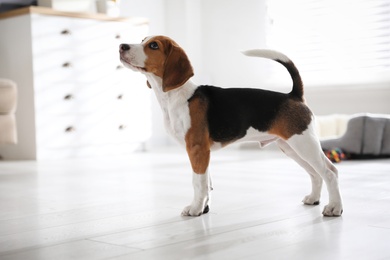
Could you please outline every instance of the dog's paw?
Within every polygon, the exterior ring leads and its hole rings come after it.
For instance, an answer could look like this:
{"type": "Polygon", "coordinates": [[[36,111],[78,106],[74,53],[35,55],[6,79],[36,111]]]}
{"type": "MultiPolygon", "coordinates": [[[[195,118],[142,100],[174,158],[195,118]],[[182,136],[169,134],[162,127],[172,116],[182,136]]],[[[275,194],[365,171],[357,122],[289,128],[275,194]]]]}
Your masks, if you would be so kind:
{"type": "Polygon", "coordinates": [[[334,217],[341,216],[343,212],[343,208],[341,203],[329,203],[329,204],[325,206],[323,212],[321,213],[325,216],[330,217],[334,217]]]}
{"type": "Polygon", "coordinates": [[[183,216],[199,216],[203,214],[205,214],[209,212],[209,206],[206,204],[205,208],[204,206],[203,208],[201,204],[201,207],[194,207],[191,205],[188,206],[184,208],[181,214],[183,216]]]}
{"type": "Polygon", "coordinates": [[[320,201],[318,197],[315,197],[311,195],[307,195],[307,197],[306,195],[302,201],[305,205],[319,205],[320,201]]]}

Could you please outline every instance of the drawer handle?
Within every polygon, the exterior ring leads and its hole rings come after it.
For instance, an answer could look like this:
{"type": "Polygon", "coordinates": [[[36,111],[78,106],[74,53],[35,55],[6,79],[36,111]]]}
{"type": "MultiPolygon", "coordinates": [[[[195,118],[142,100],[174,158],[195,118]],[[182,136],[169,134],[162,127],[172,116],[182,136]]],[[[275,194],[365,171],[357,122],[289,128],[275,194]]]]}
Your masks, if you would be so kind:
{"type": "Polygon", "coordinates": [[[119,130],[123,130],[127,128],[127,126],[125,125],[120,125],[119,128],[119,130]]]}
{"type": "Polygon", "coordinates": [[[122,65],[117,65],[116,70],[120,70],[124,68],[123,67],[122,65]]]}
{"type": "Polygon", "coordinates": [[[64,99],[65,100],[70,100],[74,99],[74,96],[71,94],[69,94],[65,96],[64,99]]]}
{"type": "Polygon", "coordinates": [[[65,131],[65,132],[70,133],[75,131],[76,129],[72,126],[70,126],[66,128],[65,131]]]}
{"type": "Polygon", "coordinates": [[[64,68],[68,68],[72,66],[73,65],[69,62],[66,62],[62,64],[63,69],[64,68]]]}
{"type": "Polygon", "coordinates": [[[119,100],[122,100],[123,98],[123,94],[121,94],[117,96],[118,101],[119,100]]]}
{"type": "Polygon", "coordinates": [[[116,34],[115,39],[121,39],[121,35],[120,34],[116,34]]]}
{"type": "Polygon", "coordinates": [[[71,33],[71,31],[67,29],[65,29],[61,31],[61,34],[64,35],[70,35],[71,33]]]}

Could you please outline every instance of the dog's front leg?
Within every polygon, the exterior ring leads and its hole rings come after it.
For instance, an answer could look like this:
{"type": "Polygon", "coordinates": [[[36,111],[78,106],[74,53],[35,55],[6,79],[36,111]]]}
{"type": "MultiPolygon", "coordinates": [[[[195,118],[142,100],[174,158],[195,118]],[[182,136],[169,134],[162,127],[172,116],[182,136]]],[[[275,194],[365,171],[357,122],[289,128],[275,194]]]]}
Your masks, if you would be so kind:
{"type": "Polygon", "coordinates": [[[193,172],[193,177],[192,179],[194,191],[194,197],[192,203],[188,206],[183,209],[182,214],[184,216],[199,216],[204,213],[208,213],[209,209],[210,193],[212,189],[210,176],[208,171],[208,167],[210,156],[210,151],[207,146],[201,145],[194,145],[194,146],[187,144],[187,151],[190,159],[193,172]]]}
{"type": "Polygon", "coordinates": [[[182,214],[184,216],[200,216],[200,215],[208,212],[209,210],[209,199],[211,188],[209,180],[209,175],[207,171],[203,174],[201,174],[193,173],[193,179],[194,197],[192,203],[188,206],[183,209],[182,214]]]}

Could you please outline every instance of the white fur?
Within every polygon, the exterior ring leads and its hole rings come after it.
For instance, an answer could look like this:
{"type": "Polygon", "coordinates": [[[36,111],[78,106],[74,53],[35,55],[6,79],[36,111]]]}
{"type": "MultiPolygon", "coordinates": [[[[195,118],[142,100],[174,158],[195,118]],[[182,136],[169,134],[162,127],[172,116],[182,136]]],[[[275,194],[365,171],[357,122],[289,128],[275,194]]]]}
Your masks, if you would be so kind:
{"type": "Polygon", "coordinates": [[[245,136],[237,141],[238,142],[243,142],[254,141],[259,143],[260,147],[264,147],[273,142],[279,139],[277,136],[269,134],[265,132],[261,132],[251,127],[247,130],[247,131],[245,136]]]}
{"type": "Polygon", "coordinates": [[[146,67],[145,66],[145,61],[147,57],[143,50],[143,46],[140,44],[130,44],[130,50],[125,52],[121,55],[121,61],[124,66],[131,69],[135,71],[143,72],[142,68],[146,67]]]}
{"type": "Polygon", "coordinates": [[[255,57],[259,57],[266,58],[274,60],[279,60],[284,62],[288,62],[291,60],[284,54],[273,50],[261,49],[254,49],[250,50],[242,51],[243,54],[247,56],[255,57]]]}
{"type": "Polygon", "coordinates": [[[187,81],[184,85],[180,87],[167,92],[163,92],[162,87],[161,81],[153,74],[147,74],[148,81],[149,81],[155,93],[162,110],[164,118],[164,122],[167,132],[177,140],[180,144],[185,145],[185,136],[187,132],[191,125],[188,103],[188,99],[192,96],[197,87],[191,80],[187,81]],[[157,82],[157,84],[153,84],[150,82],[157,82]]]}
{"type": "Polygon", "coordinates": [[[193,173],[193,178],[194,198],[191,204],[183,209],[182,214],[184,216],[198,216],[202,214],[207,204],[208,206],[210,202],[210,193],[212,189],[211,184],[211,179],[207,169],[205,174],[201,174],[193,173]]]}
{"type": "Polygon", "coordinates": [[[337,170],[322,151],[318,137],[316,136],[314,124],[315,123],[314,118],[306,130],[301,134],[293,136],[287,140],[278,139],[278,146],[289,156],[305,169],[310,174],[312,185],[312,192],[303,199],[303,203],[312,205],[314,203],[319,201],[321,193],[322,181],[323,179],[325,181],[329,195],[329,204],[324,207],[323,214],[326,216],[330,216],[341,215],[342,211],[342,199],[339,191],[338,176],[337,170]]]}

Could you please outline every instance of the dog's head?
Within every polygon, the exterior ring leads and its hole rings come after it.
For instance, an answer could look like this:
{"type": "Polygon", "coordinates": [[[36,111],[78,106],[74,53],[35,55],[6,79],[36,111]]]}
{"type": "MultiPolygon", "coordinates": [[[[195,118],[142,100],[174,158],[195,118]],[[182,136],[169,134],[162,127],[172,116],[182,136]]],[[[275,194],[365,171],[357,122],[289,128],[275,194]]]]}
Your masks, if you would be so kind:
{"type": "Polygon", "coordinates": [[[162,79],[162,87],[164,92],[177,88],[184,84],[190,78],[194,75],[192,67],[187,56],[182,48],[175,42],[171,39],[165,36],[155,36],[146,38],[139,44],[121,44],[119,48],[120,55],[120,59],[124,66],[133,70],[146,74],[150,73],[162,79]]]}

